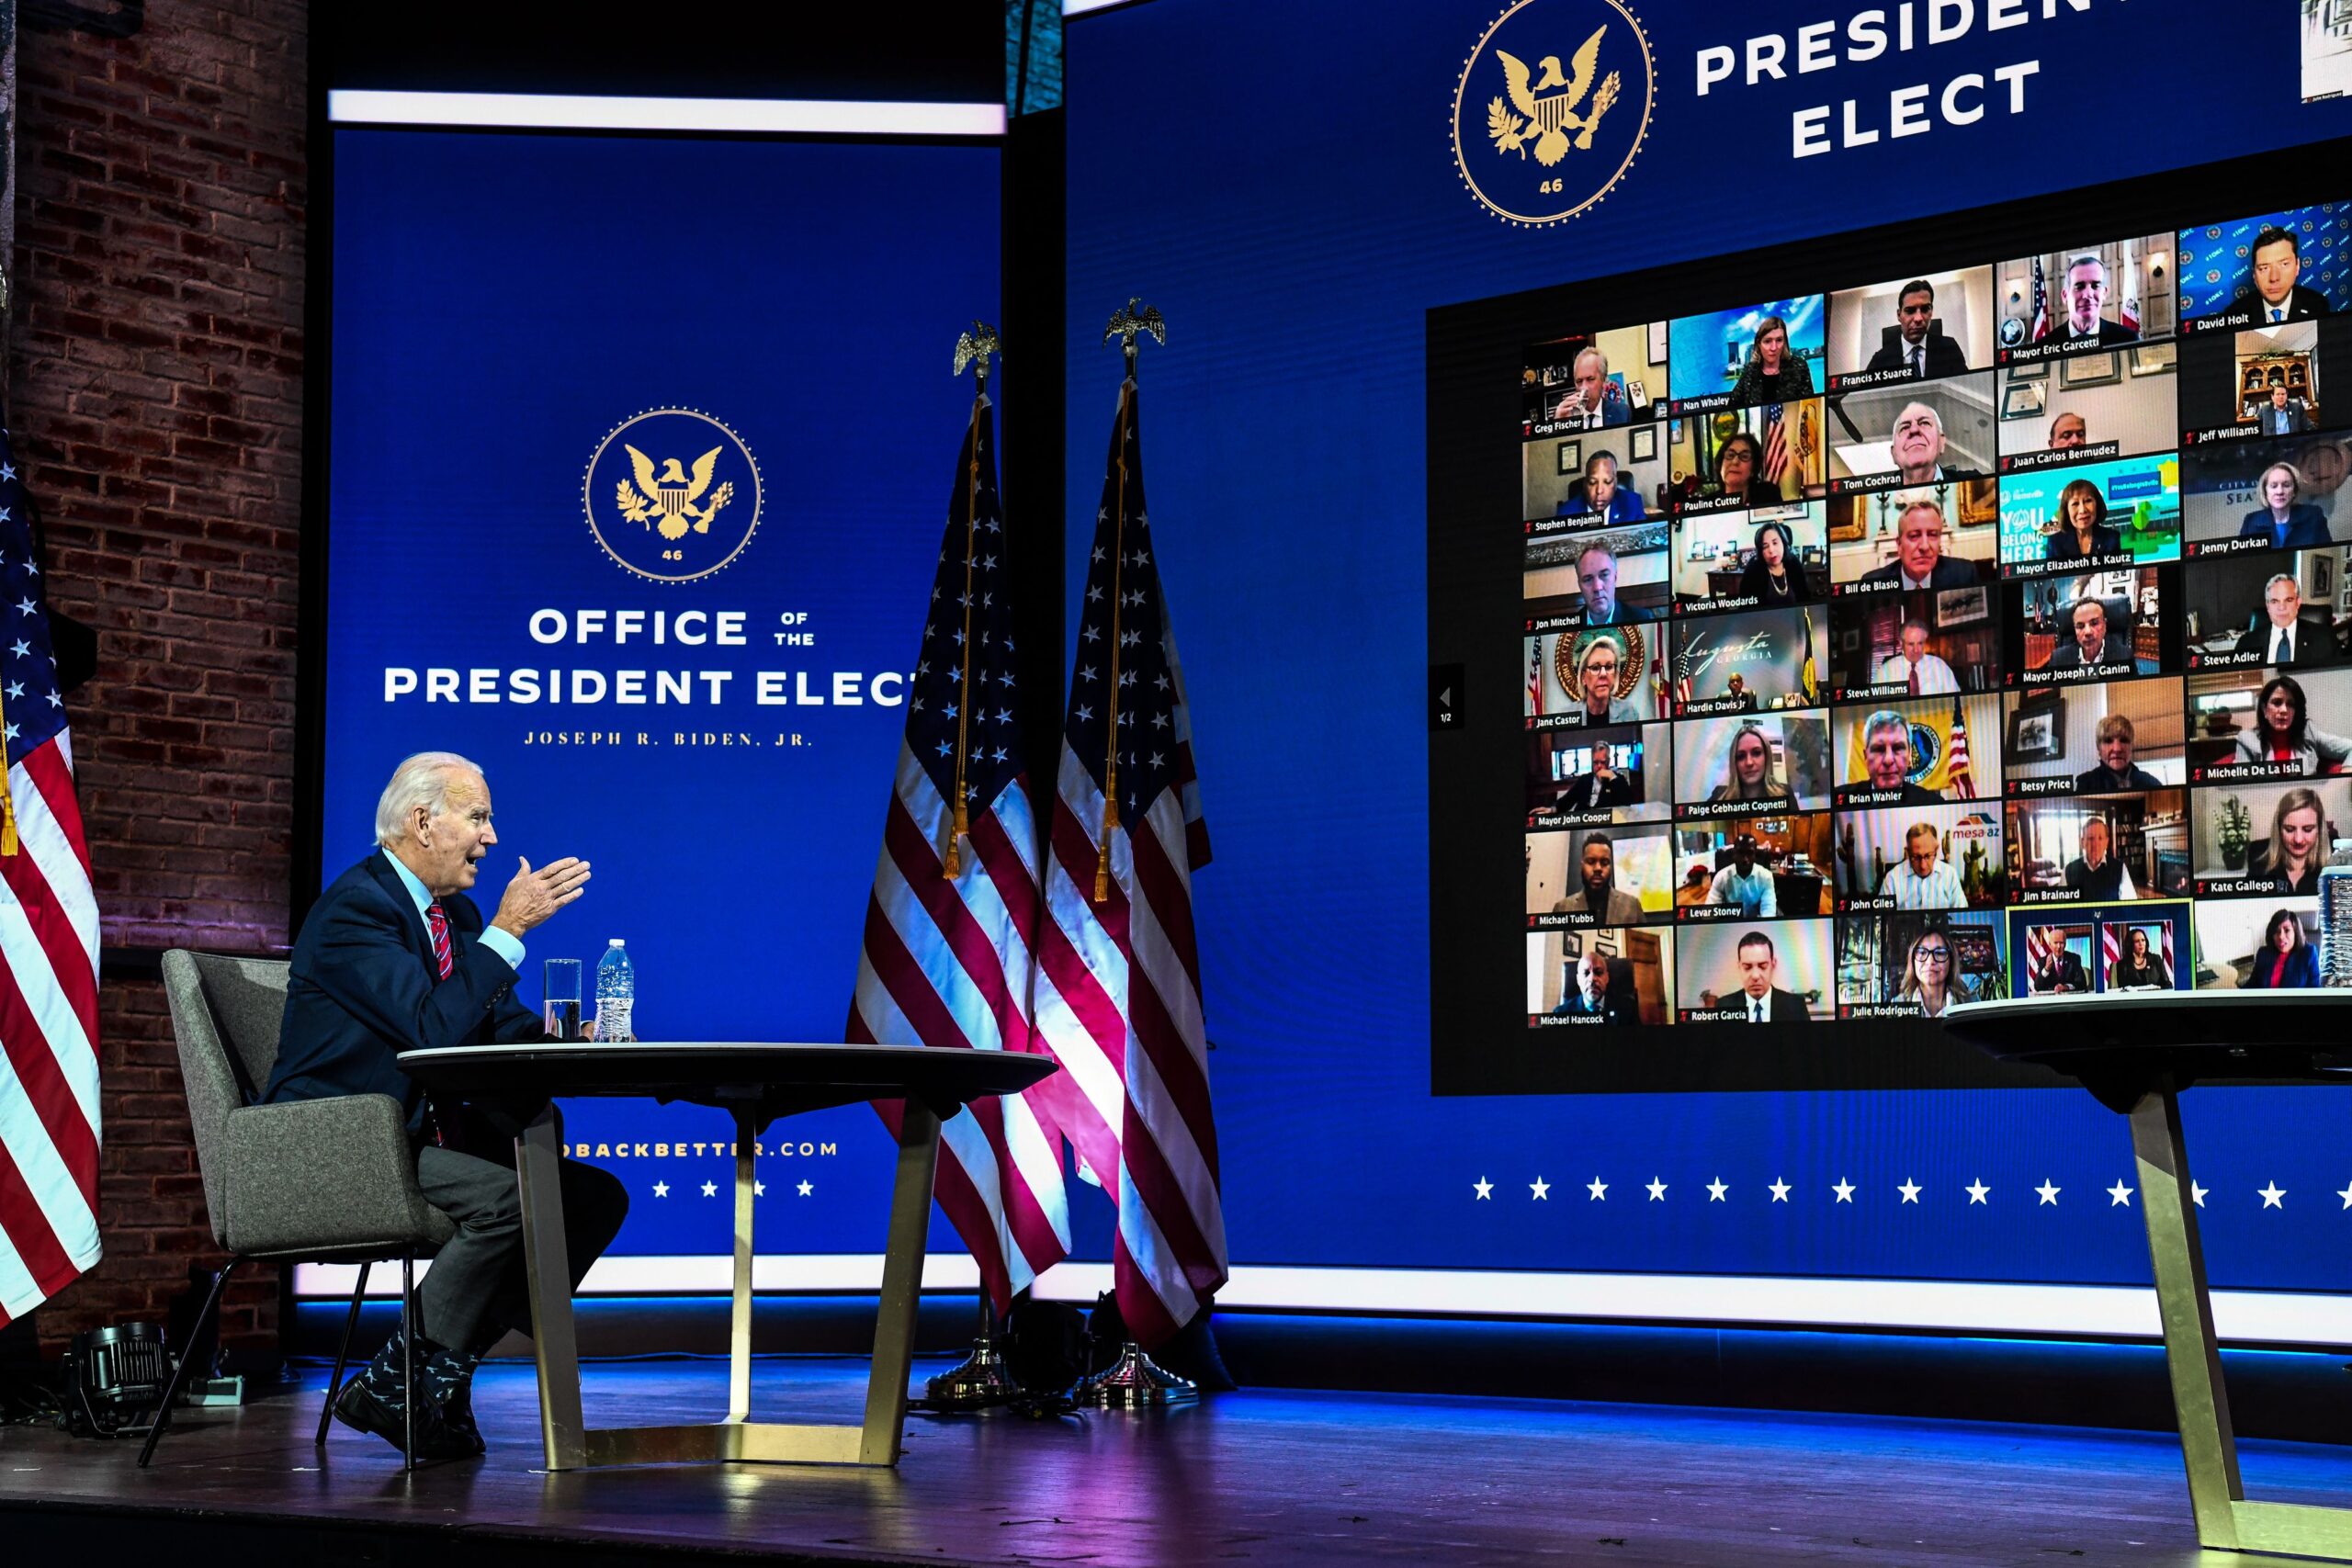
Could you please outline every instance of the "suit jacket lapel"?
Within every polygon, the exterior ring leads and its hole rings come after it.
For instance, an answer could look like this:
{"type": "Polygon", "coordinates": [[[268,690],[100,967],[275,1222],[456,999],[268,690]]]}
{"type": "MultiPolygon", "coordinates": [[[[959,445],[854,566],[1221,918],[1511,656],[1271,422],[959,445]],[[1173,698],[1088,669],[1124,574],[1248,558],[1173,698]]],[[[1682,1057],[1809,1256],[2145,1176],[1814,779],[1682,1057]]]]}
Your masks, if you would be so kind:
{"type": "Polygon", "coordinates": [[[390,863],[390,852],[380,848],[365,863],[385,895],[403,916],[403,928],[410,935],[412,949],[430,977],[437,983],[439,977],[438,966],[435,958],[429,930],[409,890],[390,863]]]}

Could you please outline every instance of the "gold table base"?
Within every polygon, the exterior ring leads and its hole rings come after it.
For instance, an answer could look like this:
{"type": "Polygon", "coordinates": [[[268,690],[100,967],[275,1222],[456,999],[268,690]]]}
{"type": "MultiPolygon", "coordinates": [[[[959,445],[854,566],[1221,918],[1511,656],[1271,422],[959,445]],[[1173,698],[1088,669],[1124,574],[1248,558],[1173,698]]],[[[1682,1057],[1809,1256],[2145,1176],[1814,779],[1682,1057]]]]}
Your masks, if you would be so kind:
{"type": "Polygon", "coordinates": [[[904,1102],[873,1359],[863,1422],[859,1426],[754,1423],[750,1416],[755,1138],[751,1111],[737,1109],[733,1267],[728,1415],[711,1424],[589,1429],[583,1420],[576,1334],[559,1174],[560,1149],[552,1111],[542,1115],[516,1142],[522,1218],[547,1469],[553,1472],[604,1466],[669,1462],[800,1462],[894,1466],[900,1454],[918,1303],[940,1130],[938,1116],[912,1099],[904,1102]]]}
{"type": "Polygon", "coordinates": [[[2215,1333],[2179,1115],[2177,1087],[2169,1079],[2137,1101],[2130,1115],[2165,1350],[2199,1540],[2204,1548],[2352,1561],[2352,1509],[2248,1501],[2245,1495],[2215,1333]]]}

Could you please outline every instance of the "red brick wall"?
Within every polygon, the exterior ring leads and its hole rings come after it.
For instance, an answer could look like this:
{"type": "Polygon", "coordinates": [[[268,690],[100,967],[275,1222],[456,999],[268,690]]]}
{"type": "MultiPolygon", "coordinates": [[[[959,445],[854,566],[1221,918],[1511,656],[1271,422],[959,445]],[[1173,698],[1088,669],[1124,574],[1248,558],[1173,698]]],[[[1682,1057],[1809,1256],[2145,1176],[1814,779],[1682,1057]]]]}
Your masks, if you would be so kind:
{"type": "MultiPolygon", "coordinates": [[[[99,628],[99,675],[69,699],[77,769],[107,944],[255,950],[287,942],[301,406],[307,6],[300,0],[149,0],[140,30],[124,39],[44,28],[21,36],[10,420],[46,525],[51,604],[99,628]]],[[[214,1262],[164,1000],[153,979],[109,978],[100,987],[105,1261],[40,1313],[44,1339],[131,1316],[158,1316],[194,1261],[214,1262]]],[[[273,1344],[277,1313],[275,1278],[266,1269],[232,1293],[223,1325],[227,1343],[273,1344]]]]}

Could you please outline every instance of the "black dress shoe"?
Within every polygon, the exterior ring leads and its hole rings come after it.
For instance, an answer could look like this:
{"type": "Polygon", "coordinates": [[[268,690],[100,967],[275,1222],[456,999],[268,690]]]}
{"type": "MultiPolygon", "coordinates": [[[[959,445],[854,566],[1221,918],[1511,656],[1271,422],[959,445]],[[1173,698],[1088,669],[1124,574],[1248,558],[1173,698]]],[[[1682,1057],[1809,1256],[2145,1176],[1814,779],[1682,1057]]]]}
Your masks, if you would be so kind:
{"type": "MultiPolygon", "coordinates": [[[[334,1408],[338,1420],[355,1428],[381,1438],[396,1449],[403,1450],[403,1412],[371,1393],[356,1377],[345,1386],[334,1408]]],[[[478,1433],[470,1441],[449,1428],[428,1400],[418,1406],[414,1421],[414,1461],[424,1462],[473,1457],[482,1452],[478,1433]]]]}
{"type": "Polygon", "coordinates": [[[481,1433],[470,1405],[470,1385],[458,1386],[439,1411],[440,1420],[447,1432],[456,1438],[467,1444],[471,1456],[478,1457],[486,1454],[486,1443],[481,1433]]]}

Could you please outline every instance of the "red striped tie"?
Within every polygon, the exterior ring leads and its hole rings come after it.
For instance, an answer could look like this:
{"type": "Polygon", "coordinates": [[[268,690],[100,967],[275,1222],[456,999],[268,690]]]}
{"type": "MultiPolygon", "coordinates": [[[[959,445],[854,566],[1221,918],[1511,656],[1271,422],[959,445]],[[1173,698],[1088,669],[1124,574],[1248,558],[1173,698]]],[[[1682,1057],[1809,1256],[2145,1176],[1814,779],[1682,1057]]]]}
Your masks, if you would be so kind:
{"type": "Polygon", "coordinates": [[[426,910],[430,935],[439,978],[446,980],[453,974],[454,963],[446,914],[440,903],[435,899],[426,910]]]}

